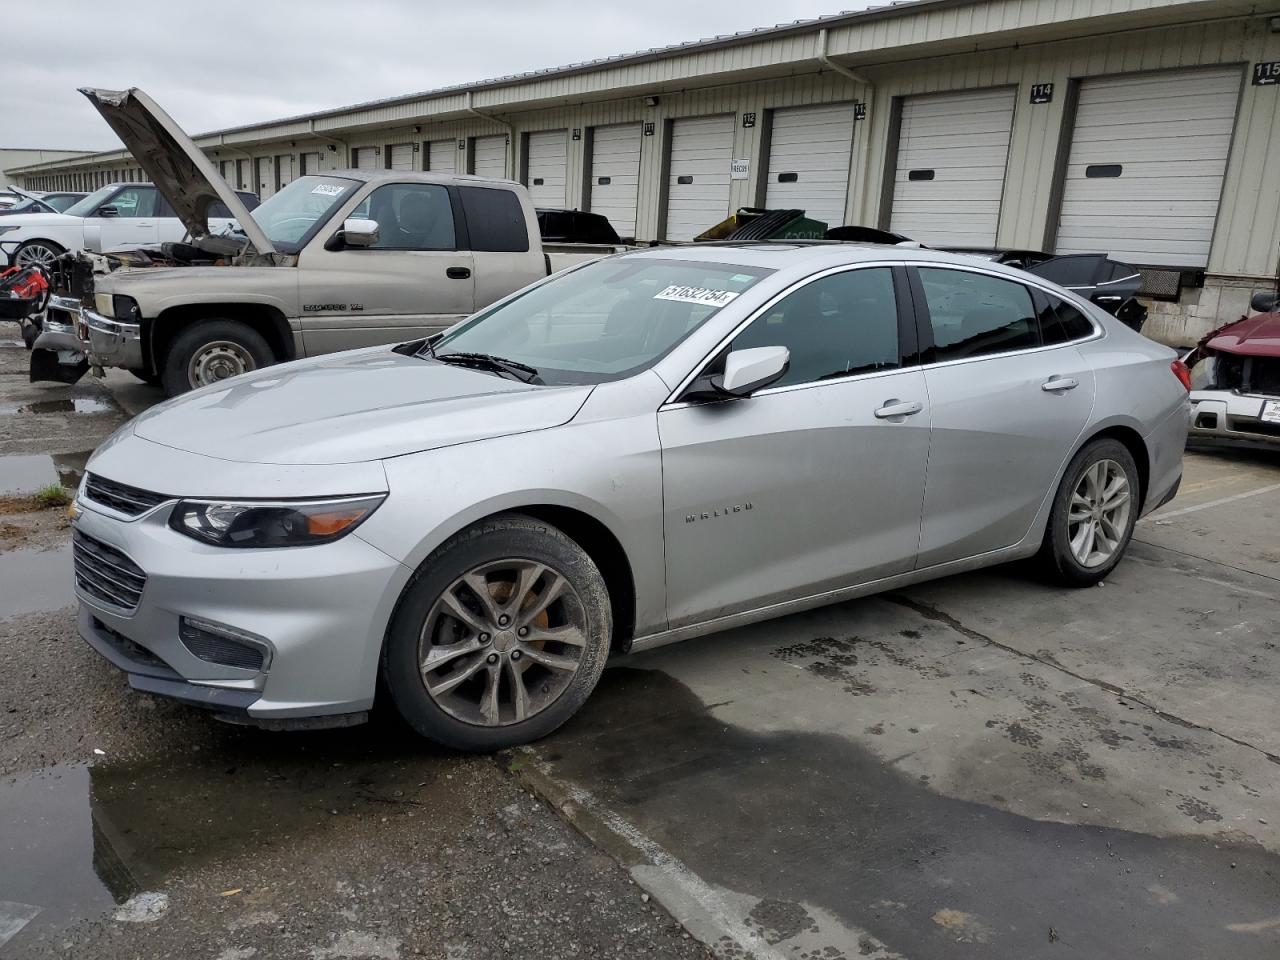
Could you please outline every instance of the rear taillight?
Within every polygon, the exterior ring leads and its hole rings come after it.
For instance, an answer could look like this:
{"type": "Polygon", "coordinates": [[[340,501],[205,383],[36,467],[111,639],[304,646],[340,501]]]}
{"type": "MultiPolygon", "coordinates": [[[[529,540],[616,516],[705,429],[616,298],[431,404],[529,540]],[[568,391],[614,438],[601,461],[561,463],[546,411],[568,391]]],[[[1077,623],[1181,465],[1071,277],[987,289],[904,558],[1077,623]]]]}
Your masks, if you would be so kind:
{"type": "Polygon", "coordinates": [[[1186,391],[1190,392],[1192,388],[1191,370],[1181,359],[1175,359],[1171,364],[1172,371],[1186,391]]]}

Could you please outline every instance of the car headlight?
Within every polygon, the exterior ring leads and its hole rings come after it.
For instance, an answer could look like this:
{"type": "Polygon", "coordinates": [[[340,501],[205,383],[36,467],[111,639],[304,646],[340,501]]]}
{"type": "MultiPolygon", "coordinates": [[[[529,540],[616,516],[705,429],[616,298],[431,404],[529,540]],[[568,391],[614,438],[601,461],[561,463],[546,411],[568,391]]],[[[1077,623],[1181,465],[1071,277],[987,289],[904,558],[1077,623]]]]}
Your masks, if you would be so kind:
{"type": "Polygon", "coordinates": [[[383,502],[385,494],[301,501],[246,501],[184,500],[175,505],[168,524],[176,531],[205,543],[222,547],[261,548],[316,545],[334,541],[351,532],[383,502]]]}
{"type": "Polygon", "coordinates": [[[2,225],[0,228],[0,235],[2,235],[21,229],[21,225],[2,225]]]}

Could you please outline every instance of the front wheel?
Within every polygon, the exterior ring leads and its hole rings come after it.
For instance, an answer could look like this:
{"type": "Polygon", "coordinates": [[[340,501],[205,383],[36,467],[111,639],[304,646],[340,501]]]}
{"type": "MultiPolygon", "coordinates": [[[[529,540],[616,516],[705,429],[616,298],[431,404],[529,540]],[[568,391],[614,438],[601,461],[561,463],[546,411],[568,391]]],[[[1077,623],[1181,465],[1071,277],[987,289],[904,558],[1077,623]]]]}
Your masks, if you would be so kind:
{"type": "Polygon", "coordinates": [[[1080,451],[1068,466],[1055,499],[1041,551],[1041,559],[1053,578],[1068,586],[1090,586],[1103,580],[1118,564],[1129,544],[1140,507],[1139,475],[1133,457],[1125,446],[1116,440],[1103,439],[1092,442],[1080,451]]]}
{"type": "Polygon", "coordinates": [[[270,365],[275,359],[270,346],[262,335],[243,322],[225,319],[201,320],[181,331],[171,344],[162,365],[161,380],[167,396],[173,396],[270,365]]]}
{"type": "Polygon", "coordinates": [[[13,257],[13,265],[20,267],[38,266],[47,270],[52,267],[55,260],[65,252],[64,248],[57,244],[46,240],[30,240],[18,247],[13,257]]]}
{"type": "Polygon", "coordinates": [[[536,740],[554,731],[579,709],[596,684],[607,658],[612,626],[607,589],[598,568],[581,547],[557,529],[524,515],[506,514],[477,524],[448,540],[425,561],[404,594],[389,627],[381,665],[388,690],[399,712],[418,733],[445,746],[466,751],[493,751],[536,740]]]}

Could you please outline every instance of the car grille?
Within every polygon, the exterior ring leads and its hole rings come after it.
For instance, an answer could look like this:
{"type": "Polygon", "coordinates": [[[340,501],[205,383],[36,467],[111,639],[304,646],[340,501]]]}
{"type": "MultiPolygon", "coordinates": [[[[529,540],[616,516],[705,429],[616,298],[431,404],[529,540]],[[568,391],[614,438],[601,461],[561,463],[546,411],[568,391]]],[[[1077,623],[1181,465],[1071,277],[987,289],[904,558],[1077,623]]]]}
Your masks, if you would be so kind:
{"type": "Polygon", "coordinates": [[[1235,432],[1248,433],[1269,436],[1280,436],[1280,424],[1274,424],[1252,419],[1236,418],[1229,418],[1229,429],[1235,432]]]}
{"type": "Polygon", "coordinates": [[[73,533],[73,561],[76,586],[90,597],[129,613],[135,611],[146,583],[146,574],[125,554],[76,529],[73,533]]]}
{"type": "Polygon", "coordinates": [[[145,490],[110,480],[89,472],[86,479],[85,494],[88,499],[130,517],[135,517],[172,498],[166,495],[145,490]]]}

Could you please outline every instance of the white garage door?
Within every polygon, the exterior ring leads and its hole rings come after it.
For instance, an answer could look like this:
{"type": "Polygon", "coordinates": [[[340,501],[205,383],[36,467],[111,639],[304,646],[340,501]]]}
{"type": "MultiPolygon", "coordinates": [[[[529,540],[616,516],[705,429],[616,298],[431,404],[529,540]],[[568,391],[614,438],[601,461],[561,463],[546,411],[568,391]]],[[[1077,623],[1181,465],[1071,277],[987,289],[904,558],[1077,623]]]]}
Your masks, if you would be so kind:
{"type": "Polygon", "coordinates": [[[506,136],[494,136],[492,137],[476,137],[473,142],[473,173],[478,176],[506,178],[506,136]]]}
{"type": "Polygon", "coordinates": [[[382,165],[376,147],[363,147],[354,149],[354,165],[356,169],[381,169],[382,165]]]}
{"type": "Polygon", "coordinates": [[[1229,153],[1241,79],[1238,69],[1151,74],[1083,82],[1080,87],[1077,114],[1065,178],[1057,241],[1058,253],[1106,252],[1118,260],[1143,265],[1197,268],[1206,267],[1229,153]]]}
{"type": "Polygon", "coordinates": [[[797,208],[805,210],[807,216],[834,226],[843,225],[847,197],[854,130],[853,105],[846,103],[814,107],[775,110],[772,117],[765,205],[770,208],[797,208]]]}
{"type": "Polygon", "coordinates": [[[456,173],[457,156],[462,152],[458,150],[456,141],[452,139],[431,141],[428,145],[428,155],[426,159],[425,169],[435,172],[456,173]]]}
{"type": "Polygon", "coordinates": [[[321,154],[318,152],[304,152],[300,157],[300,163],[301,173],[305,175],[312,175],[317,174],[322,170],[321,161],[321,154]]]}
{"type": "Polygon", "coordinates": [[[674,120],[672,129],[665,238],[669,240],[689,240],[724,219],[728,215],[734,122],[733,114],[711,117],[674,120]]]}
{"type": "Polygon", "coordinates": [[[390,147],[390,169],[394,170],[409,171],[413,170],[413,144],[395,144],[390,147]]]}
{"type": "Polygon", "coordinates": [[[903,104],[890,224],[890,229],[924,243],[939,246],[992,246],[996,240],[1016,95],[1014,87],[990,90],[910,97],[903,104]]]}
{"type": "Polygon", "coordinates": [[[564,208],[566,203],[567,130],[560,130],[530,133],[527,138],[527,187],[535,207],[550,208],[564,208]]]}
{"type": "Polygon", "coordinates": [[[592,137],[590,212],[606,216],[620,237],[634,237],[636,228],[640,158],[642,131],[640,124],[626,124],[593,128],[592,137]]]}

